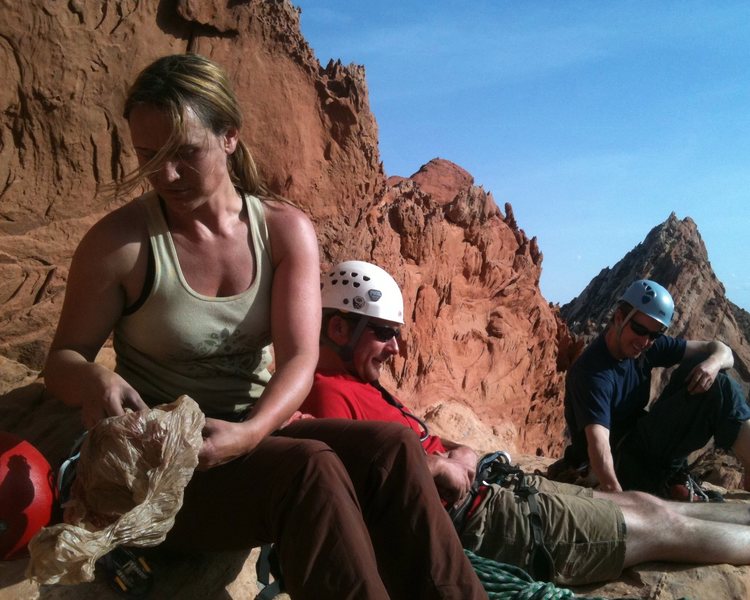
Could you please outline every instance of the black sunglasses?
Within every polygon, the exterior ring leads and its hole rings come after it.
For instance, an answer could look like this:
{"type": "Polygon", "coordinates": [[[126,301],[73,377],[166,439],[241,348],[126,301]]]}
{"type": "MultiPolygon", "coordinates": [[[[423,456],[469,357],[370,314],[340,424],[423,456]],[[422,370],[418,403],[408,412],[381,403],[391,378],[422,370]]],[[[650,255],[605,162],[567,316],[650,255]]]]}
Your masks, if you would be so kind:
{"type": "Polygon", "coordinates": [[[400,335],[400,329],[392,327],[386,326],[380,326],[368,323],[367,327],[372,330],[377,340],[381,342],[386,342],[393,338],[399,339],[400,335]]]}
{"type": "Polygon", "coordinates": [[[652,341],[656,340],[663,335],[663,331],[653,331],[649,329],[645,326],[637,322],[632,319],[629,319],[628,323],[632,331],[637,335],[642,337],[646,336],[652,341]]]}

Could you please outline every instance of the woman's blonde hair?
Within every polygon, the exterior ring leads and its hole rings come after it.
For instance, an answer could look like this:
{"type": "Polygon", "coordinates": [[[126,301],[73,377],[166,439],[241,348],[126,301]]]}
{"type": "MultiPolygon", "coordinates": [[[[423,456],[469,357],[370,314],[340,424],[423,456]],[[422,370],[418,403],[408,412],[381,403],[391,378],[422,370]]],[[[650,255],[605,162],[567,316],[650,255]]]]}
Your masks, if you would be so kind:
{"type": "MultiPolygon", "coordinates": [[[[123,116],[128,120],[132,110],[138,105],[148,105],[164,110],[172,120],[172,134],[167,142],[152,159],[109,187],[116,196],[132,193],[144,179],[158,170],[165,160],[176,151],[185,138],[187,110],[192,110],[204,127],[216,135],[222,135],[232,128],[241,129],[243,118],[235,95],[224,70],[214,62],[197,54],[189,53],[162,57],[153,62],[140,73],[128,92],[124,107],[123,116]]],[[[279,198],[269,191],[263,182],[251,153],[245,144],[239,139],[236,149],[228,158],[228,170],[233,183],[244,191],[262,198],[279,198]]]]}

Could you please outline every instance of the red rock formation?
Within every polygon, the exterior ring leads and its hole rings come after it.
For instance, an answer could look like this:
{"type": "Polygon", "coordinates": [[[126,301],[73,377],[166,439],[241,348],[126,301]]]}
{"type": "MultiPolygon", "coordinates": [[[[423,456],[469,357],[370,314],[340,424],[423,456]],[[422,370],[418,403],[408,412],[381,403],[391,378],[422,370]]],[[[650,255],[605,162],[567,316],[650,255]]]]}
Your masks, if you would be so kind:
{"type": "Polygon", "coordinates": [[[513,449],[547,453],[558,447],[561,430],[557,344],[563,330],[538,290],[542,253],[517,225],[508,204],[505,216],[464,170],[444,160],[434,160],[410,178],[387,184],[378,155],[376,122],[369,108],[363,68],[332,61],[323,69],[300,34],[297,11],[287,3],[178,1],[158,4],[111,0],[103,3],[13,4],[3,25],[0,45],[12,84],[4,86],[0,179],[7,182],[0,195],[0,353],[11,362],[2,389],[10,389],[41,368],[60,308],[69,262],[75,245],[89,225],[108,209],[94,191],[135,166],[120,108],[129,82],[150,60],[167,53],[197,51],[227,66],[248,118],[243,133],[273,188],[298,202],[315,220],[325,264],[348,258],[374,260],[393,272],[402,284],[414,325],[392,372],[404,398],[420,408],[453,399],[475,409],[488,422],[516,432],[506,439],[513,449]]]}
{"type": "Polygon", "coordinates": [[[369,215],[368,227],[380,237],[371,257],[391,271],[404,288],[406,309],[409,320],[401,353],[394,364],[393,376],[399,383],[401,396],[412,405],[422,409],[451,401],[470,406],[480,418],[502,434],[510,449],[547,454],[558,450],[562,436],[560,405],[561,374],[557,370],[557,339],[560,331],[553,311],[540,295],[538,286],[542,257],[534,239],[530,240],[516,225],[510,205],[506,204],[504,217],[490,195],[474,185],[470,175],[448,161],[437,159],[424,166],[412,177],[395,181],[369,215]],[[436,199],[424,190],[438,190],[436,199]]]}

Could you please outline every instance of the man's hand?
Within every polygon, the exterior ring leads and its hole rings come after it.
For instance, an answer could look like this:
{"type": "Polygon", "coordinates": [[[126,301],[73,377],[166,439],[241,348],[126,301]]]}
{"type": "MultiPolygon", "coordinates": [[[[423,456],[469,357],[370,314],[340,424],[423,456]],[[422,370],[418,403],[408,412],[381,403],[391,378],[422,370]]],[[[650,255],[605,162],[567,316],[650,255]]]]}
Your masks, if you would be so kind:
{"type": "Polygon", "coordinates": [[[708,390],[713,384],[719,372],[723,369],[731,369],[735,363],[731,348],[719,340],[705,341],[687,340],[685,352],[682,360],[704,359],[691,370],[686,379],[687,391],[692,394],[702,393],[708,390]]]}
{"type": "Polygon", "coordinates": [[[448,450],[447,457],[451,459],[459,462],[467,468],[468,474],[473,483],[476,473],[476,468],[479,458],[476,452],[467,446],[457,445],[457,446],[448,450]]]}
{"type": "Polygon", "coordinates": [[[305,419],[312,419],[316,418],[315,416],[310,414],[304,413],[300,411],[295,411],[287,420],[280,425],[279,429],[282,429],[294,422],[305,419]]]}
{"type": "Polygon", "coordinates": [[[461,461],[450,458],[446,456],[436,455],[430,455],[428,458],[428,463],[440,496],[451,506],[462,500],[468,493],[473,482],[475,466],[469,467],[461,461]]]}
{"type": "Polygon", "coordinates": [[[697,394],[705,392],[712,386],[720,370],[721,364],[714,358],[710,357],[695,366],[690,372],[686,378],[687,390],[690,394],[697,394]]]}

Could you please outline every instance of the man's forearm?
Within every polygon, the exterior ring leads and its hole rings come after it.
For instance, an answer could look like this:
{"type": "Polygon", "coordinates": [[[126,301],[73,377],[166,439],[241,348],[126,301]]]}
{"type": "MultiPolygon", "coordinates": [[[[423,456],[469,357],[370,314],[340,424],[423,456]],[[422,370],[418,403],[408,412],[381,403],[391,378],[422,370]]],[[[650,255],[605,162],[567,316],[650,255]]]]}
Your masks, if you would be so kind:
{"type": "Polygon", "coordinates": [[[590,466],[596,477],[599,483],[599,488],[603,491],[622,491],[614,469],[614,462],[609,441],[609,429],[601,425],[595,424],[586,427],[586,433],[590,466]]]}
{"type": "Polygon", "coordinates": [[[711,344],[711,356],[715,357],[719,362],[721,370],[733,368],[734,363],[734,359],[732,351],[730,347],[722,342],[718,341],[713,341],[711,344]]]}
{"type": "Polygon", "coordinates": [[[596,476],[599,483],[599,488],[603,491],[623,491],[617,478],[615,471],[613,458],[608,445],[606,448],[594,447],[589,447],[589,454],[590,466],[596,476]]]}

